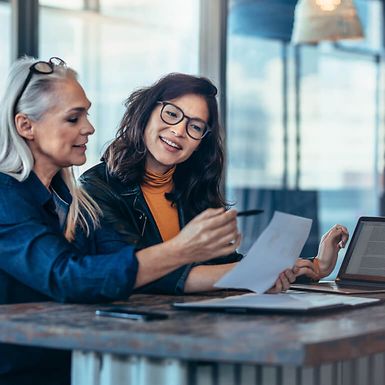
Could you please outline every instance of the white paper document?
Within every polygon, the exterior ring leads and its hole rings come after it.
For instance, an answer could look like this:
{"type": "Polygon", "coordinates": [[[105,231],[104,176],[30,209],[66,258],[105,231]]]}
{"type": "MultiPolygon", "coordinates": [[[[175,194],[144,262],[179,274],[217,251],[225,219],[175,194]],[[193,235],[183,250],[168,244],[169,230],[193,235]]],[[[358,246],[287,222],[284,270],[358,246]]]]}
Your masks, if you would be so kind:
{"type": "Polygon", "coordinates": [[[281,272],[293,266],[301,251],[309,235],[312,222],[311,219],[296,216],[279,212],[275,212],[273,218],[269,224],[252,246],[246,256],[230,271],[221,278],[214,286],[220,288],[232,288],[247,289],[259,293],[263,293],[272,287],[281,272]]]}

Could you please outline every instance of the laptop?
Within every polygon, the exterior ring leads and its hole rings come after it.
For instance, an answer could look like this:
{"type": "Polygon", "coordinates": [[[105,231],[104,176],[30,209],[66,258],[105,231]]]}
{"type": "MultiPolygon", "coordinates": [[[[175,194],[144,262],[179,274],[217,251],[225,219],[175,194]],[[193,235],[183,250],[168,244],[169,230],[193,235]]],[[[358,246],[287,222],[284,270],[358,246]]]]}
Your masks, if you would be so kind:
{"type": "Polygon", "coordinates": [[[326,281],[317,283],[301,284],[292,284],[291,288],[299,290],[306,290],[344,294],[378,293],[385,292],[385,217],[360,217],[356,226],[344,259],[335,281],[326,281]]]}

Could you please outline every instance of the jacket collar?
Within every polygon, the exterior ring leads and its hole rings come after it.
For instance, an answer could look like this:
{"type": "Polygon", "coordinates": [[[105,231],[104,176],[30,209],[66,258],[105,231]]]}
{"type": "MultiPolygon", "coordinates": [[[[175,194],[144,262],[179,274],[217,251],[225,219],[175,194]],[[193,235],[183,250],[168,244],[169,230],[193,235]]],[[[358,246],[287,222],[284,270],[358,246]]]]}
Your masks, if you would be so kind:
{"type": "MultiPolygon", "coordinates": [[[[150,210],[145,200],[141,189],[139,183],[124,184],[120,181],[115,178],[110,176],[107,171],[108,182],[114,185],[114,189],[123,199],[127,199],[132,200],[131,204],[135,210],[139,212],[139,218],[144,218],[145,222],[149,219],[155,223],[150,210]]],[[[177,201],[176,204],[178,212],[180,229],[186,225],[186,217],[183,209],[184,205],[177,201]]],[[[143,233],[145,225],[145,223],[142,230],[143,233]]]]}
{"type": "MultiPolygon", "coordinates": [[[[52,199],[52,195],[50,191],[46,188],[37,176],[32,170],[30,174],[24,183],[27,185],[30,192],[36,202],[42,206],[48,203],[52,199]]],[[[68,188],[64,182],[59,171],[53,178],[51,184],[52,187],[60,198],[69,206],[72,202],[72,197],[70,193],[68,188]]]]}

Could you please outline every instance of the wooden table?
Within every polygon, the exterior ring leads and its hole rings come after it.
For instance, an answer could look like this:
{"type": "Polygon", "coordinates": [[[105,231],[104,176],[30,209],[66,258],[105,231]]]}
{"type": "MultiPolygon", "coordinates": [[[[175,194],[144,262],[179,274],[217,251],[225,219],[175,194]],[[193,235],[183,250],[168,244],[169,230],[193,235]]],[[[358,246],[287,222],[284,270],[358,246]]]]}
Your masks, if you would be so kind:
{"type": "MultiPolygon", "coordinates": [[[[169,313],[170,318],[162,321],[139,322],[95,316],[95,310],[109,305],[76,305],[48,302],[44,303],[5,305],[0,306],[0,342],[67,349],[73,351],[72,385],[146,385],[208,385],[289,384],[308,385],[337,384],[382,385],[385,381],[385,304],[350,310],[331,311],[318,315],[303,316],[293,315],[237,314],[175,310],[169,305],[176,301],[205,299],[208,295],[177,297],[171,296],[133,295],[129,301],[121,304],[169,313]]],[[[221,293],[227,295],[237,293],[221,293]]]]}

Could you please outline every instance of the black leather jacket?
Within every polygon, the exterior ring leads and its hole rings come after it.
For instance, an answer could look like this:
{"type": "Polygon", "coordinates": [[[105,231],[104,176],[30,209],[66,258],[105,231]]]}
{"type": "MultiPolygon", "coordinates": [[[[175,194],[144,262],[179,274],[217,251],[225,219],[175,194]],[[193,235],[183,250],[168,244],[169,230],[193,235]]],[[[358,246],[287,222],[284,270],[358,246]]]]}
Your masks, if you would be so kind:
{"type": "MultiPolygon", "coordinates": [[[[104,161],[85,172],[80,178],[81,185],[99,205],[103,214],[101,225],[91,236],[92,240],[96,244],[96,253],[112,251],[127,244],[134,245],[137,250],[161,243],[162,239],[159,230],[138,184],[128,185],[123,183],[118,179],[110,175],[104,161]]],[[[191,268],[198,264],[190,264],[181,267],[161,278],[141,288],[136,291],[152,293],[183,294],[184,285],[191,268]]],[[[192,219],[186,215],[186,205],[179,201],[176,203],[178,212],[180,228],[182,228],[192,219]]],[[[243,257],[239,254],[235,253],[228,256],[217,258],[206,263],[208,264],[217,264],[235,262],[243,257]]]]}

